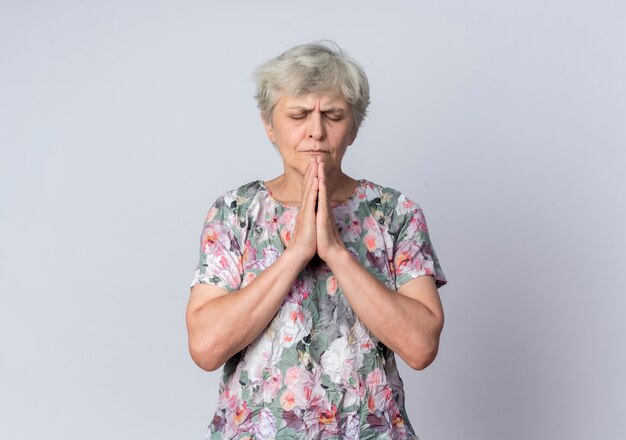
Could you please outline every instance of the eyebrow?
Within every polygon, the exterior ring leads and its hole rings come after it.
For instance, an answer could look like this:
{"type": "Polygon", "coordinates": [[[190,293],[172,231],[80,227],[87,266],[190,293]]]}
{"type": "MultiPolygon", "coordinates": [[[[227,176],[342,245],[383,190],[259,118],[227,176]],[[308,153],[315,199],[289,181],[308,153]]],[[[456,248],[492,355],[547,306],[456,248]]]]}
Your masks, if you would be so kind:
{"type": "Polygon", "coordinates": [[[340,107],[331,106],[327,108],[320,111],[325,112],[333,112],[335,113],[347,111],[345,109],[340,107]]]}
{"type": "MultiPolygon", "coordinates": [[[[339,107],[331,106],[320,111],[323,113],[337,113],[344,112],[347,110],[346,109],[339,107]]],[[[301,106],[290,106],[286,108],[288,109],[286,110],[293,110],[304,111],[308,112],[313,110],[313,108],[301,106]]]]}

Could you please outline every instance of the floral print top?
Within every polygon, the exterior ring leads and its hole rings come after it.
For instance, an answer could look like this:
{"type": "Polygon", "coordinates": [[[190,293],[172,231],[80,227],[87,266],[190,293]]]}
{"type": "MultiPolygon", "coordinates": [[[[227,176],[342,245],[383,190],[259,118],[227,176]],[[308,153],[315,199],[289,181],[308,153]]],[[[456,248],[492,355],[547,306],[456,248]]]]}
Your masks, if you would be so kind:
{"type": "MultiPolygon", "coordinates": [[[[207,439],[375,439],[417,439],[407,416],[402,382],[399,376],[393,352],[374,337],[364,326],[352,310],[334,276],[325,263],[313,259],[299,275],[277,313],[266,329],[246,348],[228,360],[223,369],[218,406],[207,432],[207,439]]],[[[227,193],[216,201],[207,215],[201,237],[200,258],[192,284],[205,283],[219,286],[230,292],[244,287],[278,258],[293,232],[298,208],[284,205],[274,199],[262,181],[255,181],[227,193]]],[[[403,283],[421,275],[432,275],[438,288],[447,282],[432,247],[422,209],[397,191],[361,179],[351,197],[333,210],[338,229],[348,250],[379,280],[391,289],[397,290],[403,283]]]]}

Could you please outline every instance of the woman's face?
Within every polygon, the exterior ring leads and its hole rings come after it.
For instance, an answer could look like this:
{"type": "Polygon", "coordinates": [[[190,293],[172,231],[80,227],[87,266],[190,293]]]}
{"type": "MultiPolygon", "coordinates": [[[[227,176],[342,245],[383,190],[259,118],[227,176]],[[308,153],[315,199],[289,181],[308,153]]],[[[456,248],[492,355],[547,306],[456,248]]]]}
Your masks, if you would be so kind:
{"type": "Polygon", "coordinates": [[[289,169],[304,175],[312,157],[319,157],[324,162],[326,172],[330,174],[341,170],[341,161],[348,146],[352,144],[356,136],[357,130],[355,126],[350,104],[340,95],[330,94],[321,96],[313,95],[306,95],[298,97],[286,96],[281,97],[274,108],[272,124],[265,123],[266,132],[270,140],[278,149],[284,162],[285,170],[289,169]]]}

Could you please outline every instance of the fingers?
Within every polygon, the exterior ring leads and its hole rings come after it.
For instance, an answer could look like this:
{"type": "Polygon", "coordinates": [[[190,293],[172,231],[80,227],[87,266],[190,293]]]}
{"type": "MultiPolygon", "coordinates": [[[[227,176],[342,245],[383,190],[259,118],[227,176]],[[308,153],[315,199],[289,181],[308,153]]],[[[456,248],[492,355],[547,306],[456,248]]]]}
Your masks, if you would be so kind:
{"type": "Polygon", "coordinates": [[[324,166],[323,162],[320,161],[317,165],[319,178],[318,203],[318,211],[322,219],[327,218],[328,214],[330,211],[330,205],[328,197],[328,193],[326,185],[326,178],[324,166]]]}
{"type": "Polygon", "coordinates": [[[315,166],[313,159],[311,159],[308,164],[305,173],[302,188],[302,201],[303,201],[308,190],[310,183],[312,174],[314,170],[315,166]]]}
{"type": "Polygon", "coordinates": [[[307,170],[303,184],[303,192],[301,204],[301,212],[307,212],[312,209],[315,210],[315,205],[317,197],[318,184],[318,167],[314,158],[311,158],[307,170]]]}
{"type": "Polygon", "coordinates": [[[318,209],[316,219],[316,223],[318,226],[332,228],[335,224],[334,217],[326,184],[326,177],[324,165],[321,161],[318,165],[319,180],[318,201],[318,209]]]}
{"type": "Polygon", "coordinates": [[[345,245],[339,233],[331,204],[331,197],[328,190],[324,163],[318,164],[319,183],[318,198],[318,210],[316,218],[316,237],[317,253],[322,260],[328,262],[328,258],[332,257],[334,250],[339,249],[345,245]]]}
{"type": "Polygon", "coordinates": [[[300,209],[295,220],[295,227],[289,245],[293,249],[299,253],[307,263],[316,254],[316,234],[315,213],[314,208],[318,190],[318,175],[317,163],[312,159],[308,165],[304,176],[300,209]]]}

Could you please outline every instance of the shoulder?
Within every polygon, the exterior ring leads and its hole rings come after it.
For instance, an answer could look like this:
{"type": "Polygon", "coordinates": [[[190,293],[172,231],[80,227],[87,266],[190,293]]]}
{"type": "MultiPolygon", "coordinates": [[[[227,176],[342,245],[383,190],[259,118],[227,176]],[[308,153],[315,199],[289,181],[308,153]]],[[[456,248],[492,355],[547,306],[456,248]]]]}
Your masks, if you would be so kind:
{"type": "Polygon", "coordinates": [[[402,214],[421,210],[418,204],[409,198],[399,190],[363,179],[361,179],[359,186],[359,198],[368,203],[371,208],[378,208],[388,217],[392,217],[396,214],[402,214]]]}
{"type": "Polygon", "coordinates": [[[364,212],[375,219],[378,224],[382,227],[390,234],[394,241],[401,235],[401,231],[408,231],[414,233],[421,231],[426,232],[426,223],[422,209],[418,204],[409,198],[402,192],[394,188],[367,181],[368,180],[360,180],[358,199],[361,199],[359,212],[364,212]],[[364,203],[368,207],[363,207],[364,203]]]}
{"type": "Polygon", "coordinates": [[[262,181],[257,180],[257,181],[250,182],[228,191],[216,200],[225,205],[234,211],[245,210],[258,199],[258,195],[262,193],[267,192],[262,181]]]}
{"type": "Polygon", "coordinates": [[[227,191],[217,198],[211,208],[207,216],[206,221],[210,221],[216,218],[241,225],[247,217],[247,212],[260,202],[259,201],[264,199],[263,194],[268,193],[262,181],[253,181],[227,191]]]}

